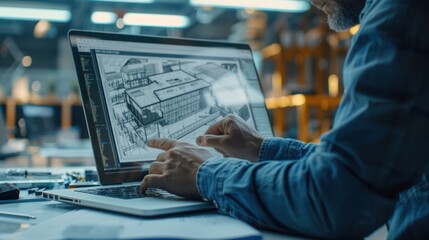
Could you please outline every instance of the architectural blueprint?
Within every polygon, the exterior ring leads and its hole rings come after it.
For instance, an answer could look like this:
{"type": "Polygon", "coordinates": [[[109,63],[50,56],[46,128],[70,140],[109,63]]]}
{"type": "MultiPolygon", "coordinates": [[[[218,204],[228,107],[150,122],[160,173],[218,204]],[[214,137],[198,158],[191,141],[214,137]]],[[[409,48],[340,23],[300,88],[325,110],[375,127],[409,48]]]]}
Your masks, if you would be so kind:
{"type": "Polygon", "coordinates": [[[139,55],[138,56],[118,53],[97,53],[96,56],[103,90],[109,115],[109,121],[112,126],[115,143],[121,162],[135,161],[136,157],[140,159],[151,160],[155,159],[149,154],[154,150],[146,146],[147,140],[155,138],[171,138],[194,143],[196,137],[205,133],[207,127],[228,114],[236,114],[243,118],[250,126],[254,126],[252,113],[249,105],[249,100],[243,87],[246,80],[241,72],[239,62],[228,60],[210,60],[187,58],[170,58],[139,55]]]}

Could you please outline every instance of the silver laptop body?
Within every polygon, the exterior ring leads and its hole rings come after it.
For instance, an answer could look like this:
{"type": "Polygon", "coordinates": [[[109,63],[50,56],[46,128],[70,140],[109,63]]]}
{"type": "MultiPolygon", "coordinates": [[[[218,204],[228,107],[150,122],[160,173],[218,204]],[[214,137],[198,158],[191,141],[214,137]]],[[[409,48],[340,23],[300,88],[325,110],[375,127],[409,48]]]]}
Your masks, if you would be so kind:
{"type": "MultiPolygon", "coordinates": [[[[269,137],[273,135],[257,73],[249,46],[242,44],[159,37],[137,36],[107,33],[70,30],[69,36],[77,72],[85,115],[94,152],[99,179],[102,185],[123,186],[139,184],[147,172],[148,167],[160,152],[145,145],[146,141],[153,138],[166,137],[194,143],[196,136],[203,134],[207,127],[228,114],[237,114],[264,136],[269,137]]],[[[80,189],[51,190],[42,192],[45,198],[95,208],[141,216],[151,216],[214,209],[213,204],[203,201],[193,201],[170,195],[162,197],[143,197],[127,199],[116,198],[85,193],[80,189]]],[[[96,191],[104,186],[89,189],[96,191]]]]}
{"type": "MultiPolygon", "coordinates": [[[[115,198],[79,192],[78,191],[84,190],[89,188],[81,188],[77,189],[68,189],[44,191],[43,196],[52,200],[74,204],[94,208],[117,212],[138,216],[143,216],[147,217],[165,215],[180,213],[184,212],[199,211],[214,209],[214,207],[211,203],[202,201],[192,201],[179,198],[175,199],[159,197],[147,197],[128,199],[115,198]]],[[[125,183],[120,186],[134,185],[138,183],[125,183]]],[[[90,189],[105,188],[105,186],[101,187],[94,187],[90,189]]]]}

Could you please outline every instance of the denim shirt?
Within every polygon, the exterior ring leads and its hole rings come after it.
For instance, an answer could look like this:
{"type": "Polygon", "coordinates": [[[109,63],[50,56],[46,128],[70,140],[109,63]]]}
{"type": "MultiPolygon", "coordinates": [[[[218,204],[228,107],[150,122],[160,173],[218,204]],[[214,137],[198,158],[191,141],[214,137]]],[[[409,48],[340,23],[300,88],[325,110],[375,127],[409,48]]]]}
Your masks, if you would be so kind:
{"type": "Polygon", "coordinates": [[[429,20],[429,0],[368,0],[361,16],[361,29],[353,39],[344,67],[343,78],[345,92],[336,115],[332,130],[323,135],[319,144],[308,144],[292,139],[266,138],[261,146],[258,164],[239,159],[216,157],[210,159],[200,166],[197,176],[198,189],[203,197],[214,202],[220,212],[246,221],[258,227],[325,238],[362,238],[387,222],[394,210],[400,192],[415,185],[429,166],[429,37],[427,24],[429,20]]]}

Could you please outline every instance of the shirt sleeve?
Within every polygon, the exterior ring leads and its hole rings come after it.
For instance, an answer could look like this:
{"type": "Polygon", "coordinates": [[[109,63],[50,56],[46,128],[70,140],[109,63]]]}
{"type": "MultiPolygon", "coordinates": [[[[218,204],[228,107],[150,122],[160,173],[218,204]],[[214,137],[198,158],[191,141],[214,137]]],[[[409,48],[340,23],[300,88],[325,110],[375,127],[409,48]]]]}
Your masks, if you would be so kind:
{"type": "Polygon", "coordinates": [[[257,227],[277,230],[288,233],[307,235],[326,238],[340,238],[363,237],[381,225],[388,219],[395,204],[394,200],[379,194],[374,191],[337,160],[341,157],[327,151],[313,152],[304,159],[296,161],[267,161],[255,164],[250,162],[232,158],[214,158],[207,161],[200,167],[197,177],[197,184],[200,192],[203,197],[214,202],[219,212],[245,221],[257,227]]]}
{"type": "Polygon", "coordinates": [[[277,138],[266,138],[261,145],[259,153],[259,161],[280,160],[296,160],[301,158],[305,155],[313,151],[317,145],[313,143],[306,143],[293,139],[287,138],[289,139],[277,138]]]}
{"type": "Polygon", "coordinates": [[[320,144],[316,146],[309,146],[289,140],[266,140],[260,154],[261,162],[255,163],[232,158],[212,158],[202,164],[197,174],[197,184],[202,197],[215,202],[220,212],[246,221],[256,226],[318,237],[347,239],[364,237],[385,223],[392,213],[399,193],[416,183],[429,164],[427,141],[429,130],[429,84],[427,80],[429,35],[421,33],[429,19],[429,1],[372,1],[368,0],[364,19],[361,23],[361,29],[354,39],[345,68],[344,84],[347,91],[343,97],[332,130],[322,136],[320,144]],[[281,159],[285,161],[269,161],[281,159]]]}

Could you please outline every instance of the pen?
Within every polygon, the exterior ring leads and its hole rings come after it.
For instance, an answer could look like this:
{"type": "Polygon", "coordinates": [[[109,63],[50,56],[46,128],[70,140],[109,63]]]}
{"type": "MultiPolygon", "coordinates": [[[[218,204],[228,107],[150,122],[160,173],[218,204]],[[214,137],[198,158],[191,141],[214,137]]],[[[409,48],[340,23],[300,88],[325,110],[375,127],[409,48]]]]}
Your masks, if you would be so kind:
{"type": "Polygon", "coordinates": [[[10,217],[23,218],[36,219],[36,217],[31,215],[18,213],[6,212],[0,211],[0,216],[10,217]]]}

